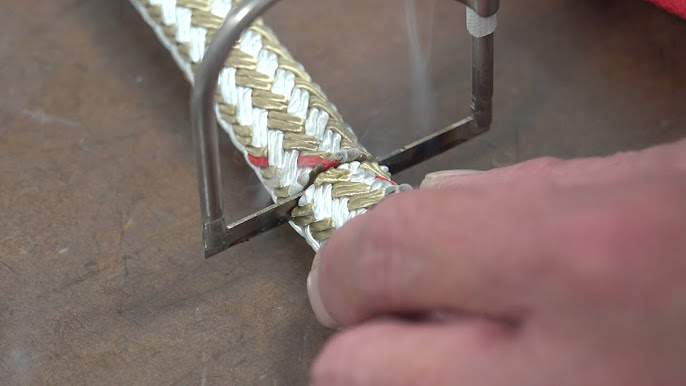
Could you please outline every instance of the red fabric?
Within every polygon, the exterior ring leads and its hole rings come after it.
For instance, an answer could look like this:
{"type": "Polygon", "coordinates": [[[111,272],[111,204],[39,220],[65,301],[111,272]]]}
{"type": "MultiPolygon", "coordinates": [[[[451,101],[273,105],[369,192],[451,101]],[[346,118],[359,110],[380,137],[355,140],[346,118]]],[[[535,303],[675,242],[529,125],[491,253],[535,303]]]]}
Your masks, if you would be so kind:
{"type": "Polygon", "coordinates": [[[682,18],[686,19],[686,0],[648,0],[651,2],[682,18]]]}

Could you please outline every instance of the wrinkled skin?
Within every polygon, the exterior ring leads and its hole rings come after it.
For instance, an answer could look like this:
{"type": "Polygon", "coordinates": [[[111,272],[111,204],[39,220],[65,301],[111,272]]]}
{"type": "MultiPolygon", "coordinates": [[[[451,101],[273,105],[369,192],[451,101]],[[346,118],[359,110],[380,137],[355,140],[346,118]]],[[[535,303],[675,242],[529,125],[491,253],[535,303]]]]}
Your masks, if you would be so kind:
{"type": "Polygon", "coordinates": [[[686,385],[686,139],[676,143],[607,157],[566,160],[544,158],[476,174],[439,173],[428,176],[421,189],[395,195],[338,230],[318,253],[307,285],[314,312],[325,326],[343,328],[325,346],[312,367],[312,383],[320,385],[686,385]]]}

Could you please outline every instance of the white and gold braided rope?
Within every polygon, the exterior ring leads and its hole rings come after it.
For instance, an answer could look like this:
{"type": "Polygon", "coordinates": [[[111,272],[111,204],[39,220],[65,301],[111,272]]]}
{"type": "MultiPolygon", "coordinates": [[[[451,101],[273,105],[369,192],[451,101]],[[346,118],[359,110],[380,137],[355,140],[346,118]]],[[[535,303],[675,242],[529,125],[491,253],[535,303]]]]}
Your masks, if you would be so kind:
{"type": "MultiPolygon", "coordinates": [[[[301,66],[279,42],[275,34],[260,19],[243,33],[220,74],[216,108],[219,123],[256,173],[274,201],[299,193],[303,190],[314,167],[329,169],[318,175],[314,184],[308,187],[297,208],[293,212],[292,227],[306,239],[309,245],[315,250],[338,228],[351,218],[364,212],[388,195],[402,189],[391,180],[385,168],[372,161],[369,153],[357,143],[357,138],[333,105],[301,66]]],[[[232,0],[130,0],[169,51],[190,82],[194,80],[194,69],[201,60],[208,44],[231,8],[232,0]]]]}

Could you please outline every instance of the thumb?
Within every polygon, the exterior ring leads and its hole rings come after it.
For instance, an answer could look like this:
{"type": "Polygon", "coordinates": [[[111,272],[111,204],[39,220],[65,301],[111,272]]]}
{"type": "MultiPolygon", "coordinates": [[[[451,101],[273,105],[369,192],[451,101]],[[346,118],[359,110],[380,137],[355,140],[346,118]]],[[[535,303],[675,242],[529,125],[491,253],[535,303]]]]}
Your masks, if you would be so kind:
{"type": "Polygon", "coordinates": [[[562,178],[569,179],[570,175],[580,175],[587,179],[588,170],[593,170],[593,164],[598,164],[598,159],[579,159],[572,162],[549,157],[542,157],[507,166],[483,171],[464,169],[438,171],[427,174],[421,184],[420,188],[465,188],[486,187],[509,182],[523,178],[550,178],[558,175],[562,178]]]}

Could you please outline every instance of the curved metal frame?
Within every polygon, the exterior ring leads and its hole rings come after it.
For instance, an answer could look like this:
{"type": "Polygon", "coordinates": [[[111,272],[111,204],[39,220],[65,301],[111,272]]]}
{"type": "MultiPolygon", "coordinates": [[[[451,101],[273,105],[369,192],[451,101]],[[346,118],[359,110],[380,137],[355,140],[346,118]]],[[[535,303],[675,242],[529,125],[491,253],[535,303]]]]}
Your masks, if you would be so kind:
{"type": "MultiPolygon", "coordinates": [[[[202,61],[198,66],[190,102],[192,126],[196,152],[205,255],[209,257],[269,228],[287,221],[288,214],[297,201],[297,197],[288,200],[285,204],[273,205],[227,227],[223,209],[218,143],[218,130],[215,112],[215,94],[220,73],[228,56],[243,32],[257,18],[280,0],[244,0],[231,9],[223,23],[208,46],[202,61]]],[[[397,151],[381,160],[393,173],[418,163],[488,130],[492,119],[493,67],[493,34],[480,38],[472,37],[471,47],[472,61],[472,100],[469,117],[457,123],[397,151]]],[[[457,0],[484,17],[495,15],[499,7],[499,0],[457,0]]]]}

